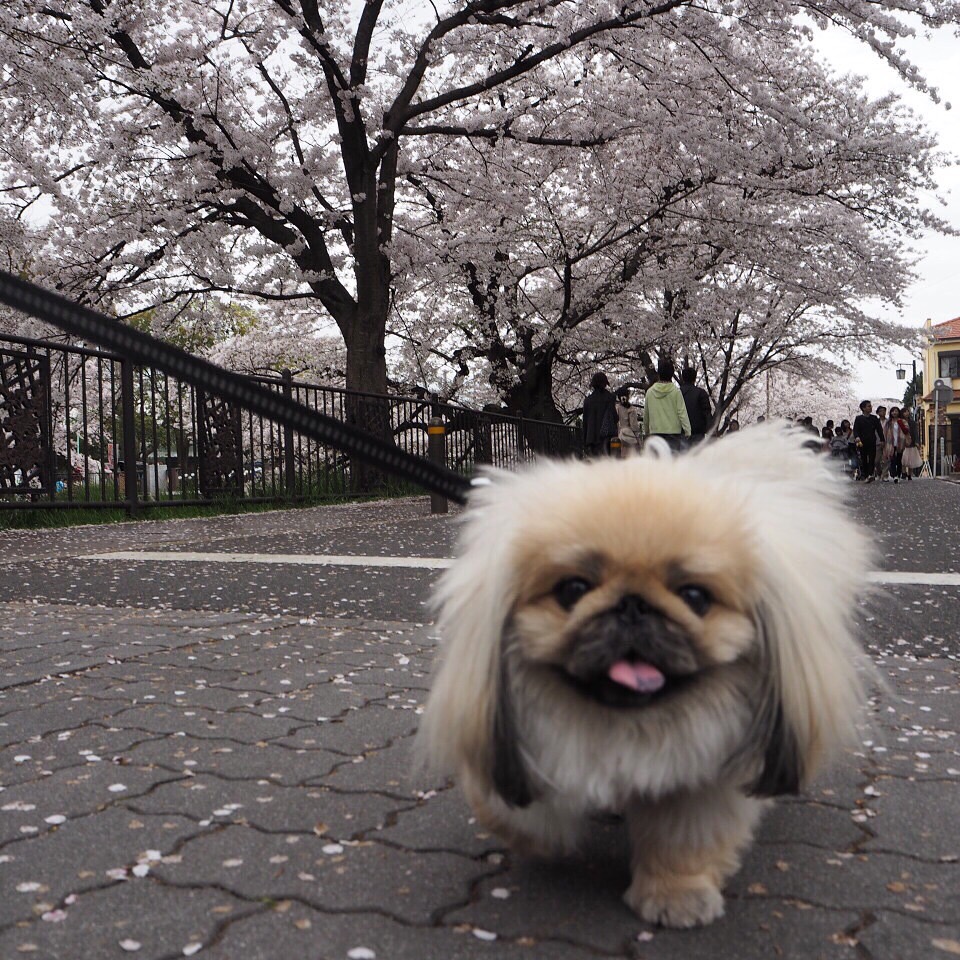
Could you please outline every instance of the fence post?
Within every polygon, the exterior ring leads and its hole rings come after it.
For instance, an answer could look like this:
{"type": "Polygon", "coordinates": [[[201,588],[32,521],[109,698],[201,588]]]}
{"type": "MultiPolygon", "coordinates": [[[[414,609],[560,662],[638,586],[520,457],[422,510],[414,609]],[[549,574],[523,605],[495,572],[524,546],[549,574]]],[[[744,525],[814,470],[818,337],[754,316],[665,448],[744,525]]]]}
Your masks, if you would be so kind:
{"type": "Polygon", "coordinates": [[[134,393],[134,376],[133,363],[128,359],[121,359],[122,433],[123,442],[126,508],[128,516],[135,517],[138,512],[138,478],[137,461],[138,453],[136,441],[134,393]]]}
{"type": "MultiPolygon", "coordinates": [[[[446,466],[446,430],[443,419],[434,415],[428,422],[428,458],[434,463],[442,467],[446,466]]],[[[431,514],[446,514],[448,510],[448,500],[438,493],[431,493],[431,514]]]]}
{"type": "MultiPolygon", "coordinates": [[[[40,374],[44,399],[41,420],[41,435],[46,454],[41,470],[41,484],[42,488],[49,491],[49,499],[54,500],[56,496],[56,452],[53,436],[53,410],[52,381],[50,365],[50,356],[49,351],[40,357],[40,374]]],[[[31,495],[31,502],[38,498],[31,495]]]]}
{"type": "MultiPolygon", "coordinates": [[[[284,424],[283,433],[285,483],[286,497],[292,501],[296,494],[296,484],[294,446],[294,430],[288,425],[284,424]]],[[[292,382],[292,372],[287,367],[281,371],[281,377],[283,381],[283,393],[285,397],[292,400],[293,395],[292,382]]]]}

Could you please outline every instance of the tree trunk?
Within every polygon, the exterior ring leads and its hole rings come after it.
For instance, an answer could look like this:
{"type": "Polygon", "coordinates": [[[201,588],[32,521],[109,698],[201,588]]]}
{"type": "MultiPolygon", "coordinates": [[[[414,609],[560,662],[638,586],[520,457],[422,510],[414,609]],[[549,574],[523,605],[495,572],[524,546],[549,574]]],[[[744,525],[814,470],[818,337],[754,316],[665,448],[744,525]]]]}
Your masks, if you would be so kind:
{"type": "Polygon", "coordinates": [[[578,447],[570,432],[562,426],[562,415],[555,402],[553,395],[553,366],[555,350],[546,350],[523,355],[525,362],[518,370],[519,378],[507,391],[504,399],[510,412],[525,419],[518,426],[518,444],[522,453],[528,450],[540,455],[555,456],[568,456],[577,452],[578,447]]]}
{"type": "Polygon", "coordinates": [[[384,344],[387,318],[391,300],[392,270],[387,250],[391,238],[395,180],[398,149],[395,144],[382,160],[383,168],[378,178],[378,166],[367,157],[359,160],[350,180],[357,183],[358,192],[353,199],[354,234],[353,238],[354,274],[356,285],[356,300],[342,314],[332,311],[345,341],[347,352],[346,386],[348,390],[380,394],[387,393],[386,354],[384,344]]]}
{"type": "Polygon", "coordinates": [[[562,422],[562,415],[554,400],[553,391],[552,369],[555,354],[551,351],[537,354],[517,370],[518,380],[507,390],[503,399],[510,413],[532,419],[558,423],[562,422]]]}
{"type": "Polygon", "coordinates": [[[345,338],[346,350],[346,390],[364,393],[387,394],[387,370],[383,327],[378,323],[354,323],[345,338]]]}
{"type": "MultiPolygon", "coordinates": [[[[387,396],[387,377],[383,327],[377,322],[355,323],[346,337],[347,364],[345,416],[348,423],[389,442],[393,440],[391,425],[390,402],[387,396]]],[[[350,464],[350,490],[356,494],[368,495],[384,492],[387,480],[386,475],[367,464],[354,459],[350,464]]]]}
{"type": "MultiPolygon", "coordinates": [[[[393,201],[392,179],[395,174],[396,152],[395,146],[385,159],[386,181],[384,189],[379,186],[376,167],[368,166],[363,173],[363,200],[355,200],[354,209],[355,232],[354,248],[357,303],[355,312],[341,327],[346,347],[346,387],[349,392],[346,408],[348,422],[388,442],[393,442],[390,402],[387,398],[387,378],[385,336],[391,289],[391,265],[384,246],[389,243],[393,201]]],[[[387,477],[367,464],[354,461],[351,465],[351,485],[353,492],[366,495],[385,491],[387,477]]]]}

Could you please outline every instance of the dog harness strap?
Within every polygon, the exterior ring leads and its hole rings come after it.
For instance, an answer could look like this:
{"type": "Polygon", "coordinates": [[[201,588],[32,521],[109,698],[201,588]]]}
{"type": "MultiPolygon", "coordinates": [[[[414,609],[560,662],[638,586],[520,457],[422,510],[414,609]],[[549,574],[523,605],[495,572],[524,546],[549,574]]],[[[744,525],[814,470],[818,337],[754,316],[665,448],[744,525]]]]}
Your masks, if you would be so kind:
{"type": "Polygon", "coordinates": [[[468,478],[428,460],[417,457],[368,432],[320,413],[287,397],[122,323],[4,271],[0,271],[0,303],[49,323],[68,333],[99,345],[139,364],[160,370],[177,379],[219,396],[267,419],[290,427],[302,434],[366,462],[385,472],[411,481],[428,490],[463,504],[472,483],[468,478]]]}

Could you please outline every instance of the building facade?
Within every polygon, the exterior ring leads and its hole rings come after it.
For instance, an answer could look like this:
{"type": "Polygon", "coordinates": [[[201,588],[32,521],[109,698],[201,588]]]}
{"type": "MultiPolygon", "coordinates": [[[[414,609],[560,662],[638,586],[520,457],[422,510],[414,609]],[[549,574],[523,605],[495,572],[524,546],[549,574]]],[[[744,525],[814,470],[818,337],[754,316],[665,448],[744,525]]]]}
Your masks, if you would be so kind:
{"type": "Polygon", "coordinates": [[[953,388],[953,398],[951,403],[940,406],[939,435],[945,439],[946,465],[960,472],[960,317],[952,320],[937,324],[927,320],[925,327],[927,344],[926,348],[923,403],[925,418],[929,458],[932,466],[935,434],[935,408],[933,387],[936,380],[941,379],[953,388]]]}

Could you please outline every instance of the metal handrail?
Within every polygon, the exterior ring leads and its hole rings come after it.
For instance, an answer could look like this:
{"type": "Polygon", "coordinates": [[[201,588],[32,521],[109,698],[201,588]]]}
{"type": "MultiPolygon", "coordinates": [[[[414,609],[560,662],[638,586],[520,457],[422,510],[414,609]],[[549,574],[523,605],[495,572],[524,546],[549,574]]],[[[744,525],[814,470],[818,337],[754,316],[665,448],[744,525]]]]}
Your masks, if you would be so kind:
{"type": "Polygon", "coordinates": [[[387,469],[427,486],[436,481],[446,496],[460,501],[470,482],[465,476],[482,464],[510,467],[543,454],[565,456],[578,454],[579,431],[566,425],[470,407],[431,396],[408,396],[357,391],[294,380],[288,370],[280,376],[234,374],[0,271],[0,299],[50,322],[59,322],[44,312],[51,304],[62,326],[85,343],[81,345],[2,334],[0,341],[9,345],[7,375],[36,380],[42,369],[47,381],[40,416],[49,455],[42,465],[12,472],[35,486],[10,486],[10,456],[0,478],[0,507],[51,505],[127,506],[130,513],[152,498],[171,504],[209,500],[219,488],[246,499],[300,499],[363,493],[363,474],[336,438],[354,436],[352,449],[366,457],[372,448],[387,469]],[[450,430],[442,457],[431,457],[427,439],[430,421],[439,416],[450,430]],[[132,345],[129,353],[86,347],[86,339],[102,334],[107,344],[132,345]],[[158,355],[173,359],[168,367],[150,362],[158,355]],[[352,425],[365,423],[379,432],[376,437],[352,425]],[[59,436],[60,454],[54,450],[52,437],[59,436]]]}

